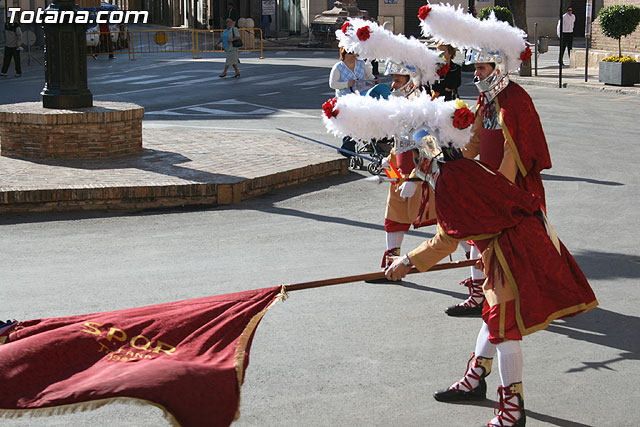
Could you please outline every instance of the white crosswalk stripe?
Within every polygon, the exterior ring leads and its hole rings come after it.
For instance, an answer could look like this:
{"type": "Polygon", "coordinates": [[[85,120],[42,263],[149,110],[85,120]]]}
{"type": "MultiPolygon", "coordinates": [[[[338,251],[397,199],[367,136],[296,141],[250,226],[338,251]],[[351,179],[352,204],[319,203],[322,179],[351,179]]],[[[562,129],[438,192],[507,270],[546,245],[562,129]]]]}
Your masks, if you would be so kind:
{"type": "Polygon", "coordinates": [[[158,76],[152,75],[141,75],[139,76],[131,77],[116,79],[108,79],[96,81],[94,83],[92,80],[92,84],[109,84],[113,83],[130,82],[137,80],[140,80],[154,78],[158,76]]]}
{"type": "Polygon", "coordinates": [[[321,78],[309,81],[302,82],[298,83],[294,83],[294,86],[309,86],[321,84],[328,84],[329,78],[328,80],[328,76],[326,76],[321,78]]]}
{"type": "Polygon", "coordinates": [[[176,76],[159,79],[150,79],[146,81],[140,82],[139,81],[135,82],[131,82],[131,84],[142,85],[152,84],[162,82],[166,82],[180,80],[190,79],[194,77],[195,76],[187,75],[178,75],[176,76]]]}
{"type": "Polygon", "coordinates": [[[273,80],[269,80],[264,82],[255,83],[261,85],[270,85],[290,82],[307,78],[306,76],[291,76],[293,77],[288,77],[280,79],[273,80]]]}

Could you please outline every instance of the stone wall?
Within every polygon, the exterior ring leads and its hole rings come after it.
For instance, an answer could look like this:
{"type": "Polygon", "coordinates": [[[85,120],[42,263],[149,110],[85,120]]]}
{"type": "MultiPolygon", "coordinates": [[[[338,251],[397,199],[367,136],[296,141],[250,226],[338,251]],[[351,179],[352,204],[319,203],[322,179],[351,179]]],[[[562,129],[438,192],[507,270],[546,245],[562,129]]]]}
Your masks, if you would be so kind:
{"type": "MultiPolygon", "coordinates": [[[[593,22],[592,33],[592,48],[606,51],[617,54],[618,50],[618,41],[603,35],[598,19],[596,18],[593,22]]],[[[634,33],[624,38],[623,36],[621,45],[623,54],[636,54],[640,53],[640,25],[634,33]]],[[[604,0],[604,7],[615,5],[632,5],[640,7],[640,0],[604,0]]]]}
{"type": "Polygon", "coordinates": [[[2,105],[0,108],[0,152],[2,156],[12,157],[49,159],[113,157],[142,152],[142,119],[144,115],[144,109],[137,105],[128,103],[98,102],[91,108],[68,110],[45,109],[39,102],[2,105]]]}

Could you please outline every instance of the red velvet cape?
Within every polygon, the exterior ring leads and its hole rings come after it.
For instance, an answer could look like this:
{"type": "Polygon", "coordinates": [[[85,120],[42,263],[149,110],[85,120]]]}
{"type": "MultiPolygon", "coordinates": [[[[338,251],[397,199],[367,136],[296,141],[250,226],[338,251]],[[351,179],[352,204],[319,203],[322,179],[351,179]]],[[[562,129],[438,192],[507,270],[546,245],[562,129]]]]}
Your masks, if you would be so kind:
{"type": "Polygon", "coordinates": [[[437,214],[439,227],[447,236],[459,240],[474,240],[482,250],[493,243],[495,257],[494,262],[498,262],[506,284],[512,287],[516,296],[516,318],[520,332],[523,336],[545,328],[552,320],[573,315],[592,309],[598,304],[594,294],[584,275],[564,245],[559,241],[560,253],[555,248],[545,228],[540,209],[542,205],[540,196],[525,191],[512,184],[504,176],[473,160],[459,159],[442,165],[435,192],[437,214]]]}

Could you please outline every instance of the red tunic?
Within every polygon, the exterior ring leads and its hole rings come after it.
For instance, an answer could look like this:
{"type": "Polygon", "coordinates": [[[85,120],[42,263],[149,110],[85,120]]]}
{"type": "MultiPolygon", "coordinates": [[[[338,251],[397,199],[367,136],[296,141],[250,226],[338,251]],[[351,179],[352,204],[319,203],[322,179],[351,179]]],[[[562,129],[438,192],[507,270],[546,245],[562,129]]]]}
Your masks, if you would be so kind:
{"type": "MultiPolygon", "coordinates": [[[[515,179],[515,184],[519,187],[538,195],[542,198],[542,205],[545,206],[545,196],[540,171],[551,168],[551,162],[547,144],[542,127],[539,116],[530,97],[524,89],[514,82],[510,82],[505,89],[498,94],[495,100],[504,137],[511,144],[516,156],[516,160],[519,171],[515,179]]],[[[481,110],[485,105],[482,93],[477,100],[481,110]]]]}
{"type": "MultiPolygon", "coordinates": [[[[440,229],[449,237],[458,240],[474,239],[483,248],[490,246],[493,256],[485,261],[489,263],[489,280],[509,287],[513,302],[506,301],[514,306],[516,336],[507,336],[503,334],[502,338],[518,339],[518,335],[526,335],[545,328],[553,320],[574,315],[592,309],[598,304],[594,294],[584,275],[564,245],[559,242],[560,254],[556,249],[546,231],[541,214],[542,201],[541,197],[520,189],[500,174],[492,172],[473,160],[461,159],[442,164],[435,192],[437,217],[440,229]]],[[[499,331],[491,331],[493,336],[499,336],[499,331]]],[[[508,329],[509,325],[500,325],[508,329]]]]}

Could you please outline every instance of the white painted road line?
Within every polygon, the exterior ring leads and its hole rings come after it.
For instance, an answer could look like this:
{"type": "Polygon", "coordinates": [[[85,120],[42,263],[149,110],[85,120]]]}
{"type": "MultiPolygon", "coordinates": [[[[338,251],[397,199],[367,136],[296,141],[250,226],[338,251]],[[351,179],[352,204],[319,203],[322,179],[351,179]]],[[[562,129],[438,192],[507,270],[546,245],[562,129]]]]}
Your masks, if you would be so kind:
{"type": "Polygon", "coordinates": [[[131,84],[142,85],[152,84],[162,82],[166,82],[180,80],[190,79],[194,77],[195,76],[187,75],[179,75],[177,76],[169,77],[161,79],[152,79],[142,82],[131,82],[131,84]]]}
{"type": "Polygon", "coordinates": [[[262,82],[257,83],[255,84],[262,85],[271,85],[275,84],[286,83],[307,78],[306,76],[293,76],[291,77],[290,77],[262,82]]]}
{"type": "Polygon", "coordinates": [[[138,80],[147,79],[158,77],[159,76],[153,75],[141,75],[139,76],[131,77],[116,79],[107,79],[99,81],[91,82],[93,83],[104,84],[108,84],[125,82],[129,82],[138,80]]]}
{"type": "Polygon", "coordinates": [[[328,76],[327,76],[314,80],[297,83],[294,84],[294,86],[307,86],[323,84],[328,84],[329,81],[328,76]]]}

